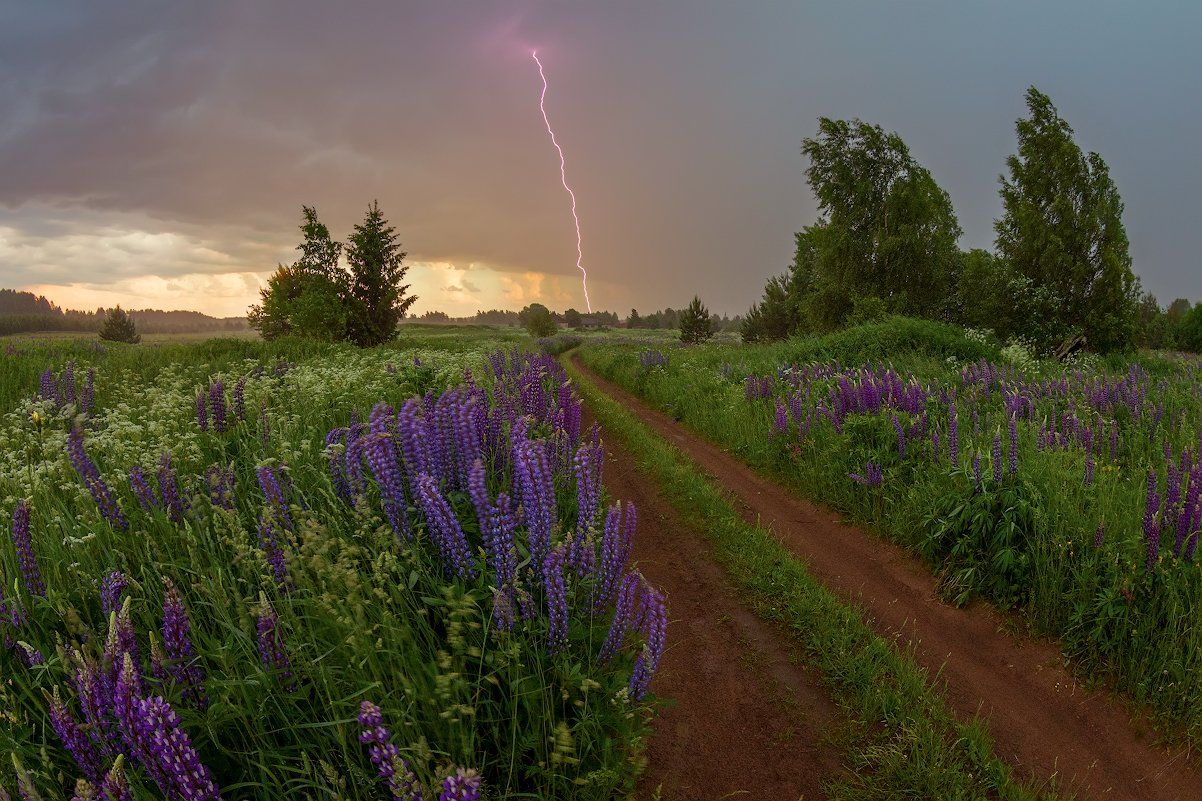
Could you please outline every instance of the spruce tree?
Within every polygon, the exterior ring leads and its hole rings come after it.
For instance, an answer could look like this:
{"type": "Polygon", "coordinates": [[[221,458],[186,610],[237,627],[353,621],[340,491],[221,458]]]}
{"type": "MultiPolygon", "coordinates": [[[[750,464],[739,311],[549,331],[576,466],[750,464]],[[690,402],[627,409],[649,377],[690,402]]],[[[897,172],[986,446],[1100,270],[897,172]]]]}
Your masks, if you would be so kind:
{"type": "Polygon", "coordinates": [[[1033,308],[1026,328],[1035,334],[1037,344],[1049,349],[1071,334],[1084,333],[1088,346],[1101,352],[1131,345],[1135,334],[1139,288],[1132,266],[1127,236],[1121,219],[1123,205],[1104,159],[1096,153],[1084,154],[1074,140],[1072,127],[1060,116],[1048,97],[1031,86],[1025,95],[1029,116],[1017,122],[1018,152],[1007,159],[1009,175],[1000,177],[1004,215],[995,222],[998,253],[1028,285],[1033,308]]]}
{"type": "Polygon", "coordinates": [[[410,287],[401,283],[409,267],[402,262],[407,254],[402,251],[394,229],[381,212],[377,202],[373,201],[362,223],[356,225],[346,247],[346,256],[350,271],[350,298],[351,304],[350,337],[359,346],[368,347],[387,342],[395,336],[396,327],[417,297],[405,294],[410,287]]]}
{"type": "Polygon", "coordinates": [[[705,341],[713,336],[712,321],[708,310],[696,295],[689,306],[680,313],[679,321],[681,341],[687,344],[697,344],[705,341]]]}
{"type": "Polygon", "coordinates": [[[102,340],[132,344],[138,344],[141,338],[131,317],[119,306],[107,311],[99,336],[102,340]]]}

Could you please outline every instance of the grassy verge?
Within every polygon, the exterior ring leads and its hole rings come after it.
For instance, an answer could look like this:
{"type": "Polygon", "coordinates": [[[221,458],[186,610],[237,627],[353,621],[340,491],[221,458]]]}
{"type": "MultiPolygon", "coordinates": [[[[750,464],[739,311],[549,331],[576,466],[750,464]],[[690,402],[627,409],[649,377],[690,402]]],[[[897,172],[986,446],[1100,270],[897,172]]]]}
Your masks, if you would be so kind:
{"type": "Polygon", "coordinates": [[[911,798],[967,799],[1028,799],[1057,797],[1050,791],[1018,780],[993,751],[989,738],[978,721],[962,723],[953,715],[923,669],[870,629],[860,614],[822,587],[766,530],[745,523],[716,486],[705,478],[687,457],[590,384],[571,363],[564,362],[584,398],[604,428],[635,456],[639,468],[654,479],[685,521],[703,533],[747,604],[763,617],[786,625],[798,650],[819,669],[835,700],[855,722],[841,742],[846,752],[848,776],[834,780],[828,790],[829,798],[847,800],[911,798]]]}

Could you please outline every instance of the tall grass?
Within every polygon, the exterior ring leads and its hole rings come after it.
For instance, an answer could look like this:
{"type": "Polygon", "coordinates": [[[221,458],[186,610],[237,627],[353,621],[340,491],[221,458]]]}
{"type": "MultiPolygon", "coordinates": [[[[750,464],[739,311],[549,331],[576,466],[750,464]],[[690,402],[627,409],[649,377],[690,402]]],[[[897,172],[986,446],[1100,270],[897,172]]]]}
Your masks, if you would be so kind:
{"type": "Polygon", "coordinates": [[[1037,631],[1054,635],[1083,674],[1114,683],[1133,698],[1158,711],[1172,733],[1197,742],[1202,733],[1202,687],[1195,679],[1202,667],[1202,569],[1189,544],[1198,537],[1199,508],[1190,504],[1189,485],[1197,486],[1202,412],[1202,363],[1195,357],[1148,355],[1134,360],[1092,360],[1069,366],[1023,360],[1020,366],[1003,361],[995,343],[935,324],[895,319],[825,337],[758,346],[710,346],[661,350],[655,359],[638,346],[583,347],[584,363],[760,469],[811,497],[853,516],[928,559],[949,601],[959,603],[981,594],[1003,608],[1019,608],[1037,631]],[[889,376],[922,396],[912,407],[886,400],[862,411],[856,396],[865,385],[884,386],[889,376]],[[957,406],[957,460],[951,462],[951,405],[957,406]],[[1009,467],[1012,435],[1017,445],[1015,471],[1009,467]],[[1159,495],[1149,500],[1149,473],[1153,474],[1159,495]]]}

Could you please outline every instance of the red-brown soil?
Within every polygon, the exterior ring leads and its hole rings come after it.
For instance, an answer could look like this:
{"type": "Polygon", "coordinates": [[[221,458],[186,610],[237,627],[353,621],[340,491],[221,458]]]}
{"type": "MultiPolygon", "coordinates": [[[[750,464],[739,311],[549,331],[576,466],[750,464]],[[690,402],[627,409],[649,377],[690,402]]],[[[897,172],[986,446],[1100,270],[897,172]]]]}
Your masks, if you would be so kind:
{"type": "MultiPolygon", "coordinates": [[[[1021,774],[1058,782],[1059,787],[1082,798],[1189,801],[1202,800],[1202,770],[1184,747],[1161,748],[1149,724],[1105,691],[1085,689],[1064,666],[1057,644],[1014,634],[1001,615],[984,603],[957,609],[938,600],[934,578],[921,561],[891,543],[839,521],[833,512],[809,503],[620,388],[588,370],[574,357],[575,364],[601,389],[684,452],[731,494],[746,519],[770,528],[787,548],[803,560],[819,581],[862,609],[877,632],[913,649],[916,660],[945,683],[948,702],[964,720],[978,714],[986,721],[997,753],[1021,774]]],[[[743,750],[741,740],[726,736],[733,750],[743,750]]],[[[657,546],[672,554],[674,541],[657,546]]]]}
{"type": "Polygon", "coordinates": [[[649,747],[647,772],[640,781],[638,798],[652,798],[658,790],[665,801],[705,801],[721,799],[780,799],[790,801],[821,799],[820,782],[839,770],[839,753],[825,741],[825,734],[841,722],[840,714],[812,673],[796,664],[786,634],[758,617],[740,602],[714,559],[702,535],[686,526],[650,480],[638,472],[633,458],[607,438],[604,483],[614,497],[635,503],[638,515],[634,559],[639,570],[666,595],[669,606],[668,646],[651,688],[669,701],[656,719],[649,747]]]}

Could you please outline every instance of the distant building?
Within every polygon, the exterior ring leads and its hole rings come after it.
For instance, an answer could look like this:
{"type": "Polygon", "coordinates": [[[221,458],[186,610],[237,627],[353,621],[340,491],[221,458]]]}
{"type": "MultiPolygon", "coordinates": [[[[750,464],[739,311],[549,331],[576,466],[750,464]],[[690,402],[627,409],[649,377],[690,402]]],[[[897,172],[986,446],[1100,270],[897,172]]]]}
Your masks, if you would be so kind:
{"type": "Polygon", "coordinates": [[[579,327],[586,330],[593,329],[598,329],[606,327],[607,321],[604,317],[594,314],[586,314],[581,316],[581,322],[579,327]]]}

